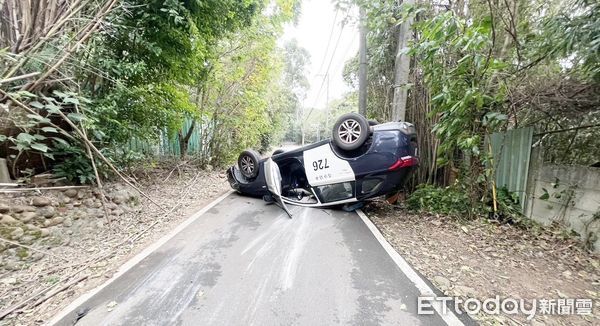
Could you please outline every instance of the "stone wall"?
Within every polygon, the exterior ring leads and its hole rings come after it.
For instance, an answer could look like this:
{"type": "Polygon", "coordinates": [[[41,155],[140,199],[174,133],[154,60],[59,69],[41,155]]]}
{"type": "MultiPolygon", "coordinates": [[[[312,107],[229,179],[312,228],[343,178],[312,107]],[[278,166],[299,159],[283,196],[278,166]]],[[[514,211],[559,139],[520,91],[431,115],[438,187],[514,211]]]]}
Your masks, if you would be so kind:
{"type": "Polygon", "coordinates": [[[571,165],[561,165],[544,163],[538,155],[532,155],[532,164],[530,170],[530,176],[528,184],[528,200],[525,214],[531,218],[546,225],[555,222],[561,223],[581,236],[582,240],[587,242],[594,251],[600,252],[600,168],[571,165]]]}
{"type": "MultiPolygon", "coordinates": [[[[73,232],[70,228],[93,228],[105,224],[106,220],[99,191],[95,188],[81,188],[75,189],[45,191],[37,194],[32,192],[0,194],[0,238],[27,245],[31,244],[39,238],[48,236],[53,232],[63,232],[69,235],[73,232]]],[[[134,209],[138,204],[138,198],[136,193],[126,187],[119,184],[115,184],[106,189],[108,211],[112,219],[119,218],[119,216],[134,209]]],[[[0,252],[18,249],[4,242],[0,242],[0,252]]]]}

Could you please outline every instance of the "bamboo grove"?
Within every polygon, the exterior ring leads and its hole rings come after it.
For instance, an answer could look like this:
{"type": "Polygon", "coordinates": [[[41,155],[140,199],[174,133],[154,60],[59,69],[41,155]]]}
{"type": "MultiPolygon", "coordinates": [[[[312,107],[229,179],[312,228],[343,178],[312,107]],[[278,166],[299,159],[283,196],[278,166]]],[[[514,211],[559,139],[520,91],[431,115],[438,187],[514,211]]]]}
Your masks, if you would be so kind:
{"type": "Polygon", "coordinates": [[[30,1],[2,0],[0,23],[0,157],[7,158],[12,177],[18,180],[47,170],[75,182],[90,183],[101,174],[113,173],[131,164],[144,162],[147,154],[128,150],[131,139],[154,145],[165,137],[179,140],[182,156],[186,155],[189,136],[183,130],[184,121],[191,121],[191,128],[202,131],[202,147],[193,158],[201,165],[220,165],[231,160],[231,153],[248,146],[268,146],[284,133],[283,126],[290,118],[286,108],[294,105],[293,86],[286,83],[284,65],[286,54],[276,42],[283,31],[283,25],[298,16],[299,4],[296,0],[211,0],[207,1],[151,0],[34,0],[30,1]]]}
{"type": "MultiPolygon", "coordinates": [[[[419,184],[432,184],[444,187],[449,186],[461,194],[455,197],[473,206],[487,203],[490,175],[485,163],[489,158],[485,137],[494,132],[529,126],[535,127],[536,133],[543,134],[536,145],[544,148],[545,160],[557,163],[591,165],[600,161],[599,125],[600,119],[600,8],[597,2],[584,0],[550,1],[495,0],[481,1],[418,1],[414,2],[386,1],[339,0],[337,5],[346,9],[358,5],[366,7],[368,27],[368,113],[371,118],[386,122],[391,116],[394,87],[407,87],[409,91],[406,120],[414,123],[418,130],[421,165],[414,178],[411,188],[419,184]],[[395,58],[398,52],[397,43],[401,25],[410,20],[414,22],[410,31],[410,47],[401,50],[411,56],[410,82],[406,85],[394,85],[395,58]]],[[[354,58],[345,65],[345,78],[352,87],[357,83],[358,59],[354,58]]],[[[351,93],[346,101],[352,102],[355,95],[351,93]]]]}

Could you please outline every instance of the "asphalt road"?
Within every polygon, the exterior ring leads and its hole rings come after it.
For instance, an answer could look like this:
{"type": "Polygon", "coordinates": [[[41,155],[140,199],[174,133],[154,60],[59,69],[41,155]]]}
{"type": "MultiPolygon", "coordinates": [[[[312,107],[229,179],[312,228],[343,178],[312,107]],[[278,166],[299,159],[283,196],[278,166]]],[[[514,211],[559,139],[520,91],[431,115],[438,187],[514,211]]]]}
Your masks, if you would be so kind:
{"type": "Polygon", "coordinates": [[[437,314],[426,316],[416,314],[419,291],[397,266],[356,213],[290,206],[295,218],[289,219],[282,209],[274,205],[267,205],[262,201],[231,194],[149,255],[60,320],[58,325],[73,325],[77,310],[85,309],[90,310],[76,325],[388,325],[446,325],[437,314]],[[112,301],[117,303],[113,308],[109,307],[112,301]]]}

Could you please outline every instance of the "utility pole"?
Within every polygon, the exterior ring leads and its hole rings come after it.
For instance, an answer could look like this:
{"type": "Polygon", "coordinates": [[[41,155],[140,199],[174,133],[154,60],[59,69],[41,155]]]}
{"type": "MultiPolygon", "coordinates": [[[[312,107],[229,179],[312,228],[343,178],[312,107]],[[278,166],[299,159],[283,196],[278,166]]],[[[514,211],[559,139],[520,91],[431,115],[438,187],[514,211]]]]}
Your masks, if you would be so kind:
{"type": "Polygon", "coordinates": [[[329,109],[330,111],[329,104],[329,75],[327,72],[326,77],[327,81],[325,82],[327,83],[326,88],[326,105],[325,103],[326,109],[326,130],[328,130],[329,126],[329,109]]]}
{"type": "Polygon", "coordinates": [[[304,118],[304,113],[305,101],[303,100],[301,107],[301,115],[299,119],[298,120],[296,120],[300,122],[301,140],[301,146],[304,146],[305,142],[305,137],[304,118]]]}
{"type": "Polygon", "coordinates": [[[317,132],[317,141],[318,143],[321,139],[320,134],[320,124],[317,124],[312,126],[316,126],[317,132]]]}
{"type": "MultiPolygon", "coordinates": [[[[413,18],[409,15],[401,24],[398,31],[398,42],[395,60],[395,69],[394,92],[392,107],[392,121],[405,121],[407,96],[408,94],[408,84],[410,69],[410,57],[407,53],[409,43],[412,38],[412,28],[413,18]]],[[[408,6],[414,6],[415,2],[414,0],[404,0],[403,3],[408,6]]]]}
{"type": "Polygon", "coordinates": [[[366,23],[366,13],[364,8],[360,6],[359,10],[360,18],[360,24],[359,31],[360,35],[359,40],[359,103],[359,113],[366,117],[367,99],[367,43],[366,36],[367,32],[366,23]]]}

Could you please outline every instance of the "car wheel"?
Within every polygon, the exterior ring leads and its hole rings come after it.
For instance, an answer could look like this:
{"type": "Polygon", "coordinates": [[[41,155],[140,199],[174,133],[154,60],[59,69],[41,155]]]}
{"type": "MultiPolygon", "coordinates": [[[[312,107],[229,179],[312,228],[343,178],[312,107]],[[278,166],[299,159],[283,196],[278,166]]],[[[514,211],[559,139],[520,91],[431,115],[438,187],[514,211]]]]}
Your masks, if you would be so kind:
{"type": "Polygon", "coordinates": [[[282,149],[279,149],[275,150],[272,154],[272,156],[278,155],[279,154],[284,153],[284,150],[282,149]]]}
{"type": "Polygon", "coordinates": [[[243,176],[250,179],[254,178],[258,175],[259,169],[260,155],[256,151],[252,150],[244,150],[238,158],[238,166],[243,176]]]}
{"type": "Polygon", "coordinates": [[[368,138],[370,132],[368,120],[362,115],[355,113],[348,113],[340,117],[333,126],[332,134],[335,145],[344,150],[354,150],[362,146],[368,138]]]}

